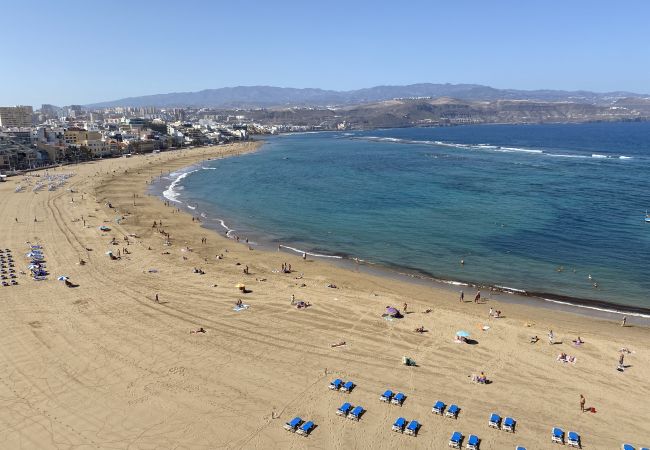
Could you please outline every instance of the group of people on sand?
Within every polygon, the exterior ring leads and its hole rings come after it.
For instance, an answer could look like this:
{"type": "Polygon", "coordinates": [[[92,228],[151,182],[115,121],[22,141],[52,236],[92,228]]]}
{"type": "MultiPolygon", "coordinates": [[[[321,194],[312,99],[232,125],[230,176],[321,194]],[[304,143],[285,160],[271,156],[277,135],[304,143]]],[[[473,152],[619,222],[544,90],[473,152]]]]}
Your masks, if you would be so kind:
{"type": "Polygon", "coordinates": [[[486,375],[482,370],[479,375],[473,374],[471,376],[471,381],[480,384],[488,384],[488,380],[486,375]]]}
{"type": "Polygon", "coordinates": [[[292,271],[291,264],[285,263],[283,263],[281,267],[281,272],[284,273],[291,273],[292,271]]]}
{"type": "Polygon", "coordinates": [[[489,311],[489,317],[497,318],[501,318],[501,314],[502,314],[500,310],[493,310],[495,309],[491,307],[489,311]]]}
{"type": "Polygon", "coordinates": [[[196,266],[193,270],[193,273],[197,274],[201,274],[201,275],[205,274],[204,270],[200,268],[196,268],[196,266]]]}
{"type": "Polygon", "coordinates": [[[311,303],[300,300],[296,301],[295,296],[293,293],[291,296],[291,305],[296,307],[296,309],[304,309],[311,306],[311,303]]]}

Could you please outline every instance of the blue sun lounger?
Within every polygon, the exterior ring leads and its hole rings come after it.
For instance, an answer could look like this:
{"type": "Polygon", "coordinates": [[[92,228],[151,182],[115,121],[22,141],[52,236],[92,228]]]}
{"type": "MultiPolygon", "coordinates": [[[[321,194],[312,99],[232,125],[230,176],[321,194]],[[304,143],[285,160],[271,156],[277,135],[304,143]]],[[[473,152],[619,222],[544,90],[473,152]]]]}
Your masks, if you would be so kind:
{"type": "Polygon", "coordinates": [[[450,417],[457,419],[460,409],[457,405],[453,404],[446,410],[445,416],[450,417]]]}
{"type": "Polygon", "coordinates": [[[522,446],[518,446],[514,449],[517,450],[526,450],[526,448],[522,446]]]}
{"type": "Polygon", "coordinates": [[[401,406],[402,406],[403,403],[406,397],[402,392],[398,393],[392,398],[391,403],[394,404],[401,406]]]}
{"type": "Polygon", "coordinates": [[[336,379],[330,383],[329,388],[332,390],[339,390],[343,383],[341,379],[336,379]]]}
{"type": "Polygon", "coordinates": [[[489,419],[489,427],[499,429],[501,424],[501,417],[497,414],[496,413],[492,413],[489,419]]]}
{"type": "Polygon", "coordinates": [[[635,447],[630,444],[622,444],[621,449],[622,450],[636,450],[635,447]]]}
{"type": "Polygon", "coordinates": [[[552,430],[552,441],[553,443],[557,443],[564,444],[564,433],[562,429],[555,427],[552,430]]]}
{"type": "Polygon", "coordinates": [[[386,402],[390,402],[392,398],[393,394],[391,390],[386,390],[380,397],[380,401],[386,402]]]}
{"type": "Polygon", "coordinates": [[[420,425],[416,420],[414,420],[409,423],[407,427],[406,426],[405,434],[412,436],[416,436],[419,429],[420,425]]]}
{"type": "Polygon", "coordinates": [[[514,433],[516,424],[516,422],[513,418],[509,417],[507,417],[503,420],[502,425],[502,430],[514,433]]]}
{"type": "Polygon", "coordinates": [[[406,425],[406,421],[403,417],[399,417],[394,423],[392,426],[392,431],[403,433],[404,429],[406,425]]]}
{"type": "Polygon", "coordinates": [[[348,402],[347,402],[343,404],[337,409],[336,414],[340,416],[347,416],[347,415],[352,408],[352,405],[348,402]]]}
{"type": "Polygon", "coordinates": [[[567,435],[567,442],[568,446],[572,447],[581,448],[581,439],[579,434],[573,431],[569,431],[567,435]]]}
{"type": "Polygon", "coordinates": [[[286,423],[284,426],[285,429],[292,432],[295,432],[299,425],[303,422],[301,418],[300,417],[296,417],[291,420],[291,421],[286,423]]]}
{"type": "Polygon", "coordinates": [[[352,392],[350,391],[354,388],[354,384],[352,381],[348,381],[339,389],[342,391],[348,393],[352,392]]]}
{"type": "Polygon", "coordinates": [[[316,425],[311,421],[307,421],[309,422],[304,423],[296,432],[300,435],[307,437],[316,425]]]}
{"type": "Polygon", "coordinates": [[[432,412],[436,414],[443,415],[446,406],[444,402],[440,401],[438,401],[433,405],[432,410],[432,412]]]}
{"type": "Polygon", "coordinates": [[[456,448],[460,448],[463,436],[462,433],[455,431],[451,436],[449,442],[449,447],[456,448]]]}
{"type": "Polygon", "coordinates": [[[466,449],[471,450],[477,450],[479,449],[480,439],[475,435],[470,435],[467,442],[466,447],[466,449]]]}
{"type": "Polygon", "coordinates": [[[364,411],[363,407],[359,406],[356,406],[347,416],[348,419],[359,421],[360,418],[364,411]]]}

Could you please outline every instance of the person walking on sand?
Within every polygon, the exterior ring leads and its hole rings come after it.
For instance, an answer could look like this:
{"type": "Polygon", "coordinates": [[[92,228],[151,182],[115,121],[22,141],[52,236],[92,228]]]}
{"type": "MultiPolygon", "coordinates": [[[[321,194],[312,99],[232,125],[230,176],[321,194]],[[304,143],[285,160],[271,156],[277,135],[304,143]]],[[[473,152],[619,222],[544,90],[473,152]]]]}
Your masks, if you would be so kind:
{"type": "Polygon", "coordinates": [[[625,327],[626,326],[626,322],[627,320],[626,316],[624,316],[621,323],[621,327],[625,327]]]}
{"type": "Polygon", "coordinates": [[[464,301],[464,291],[462,290],[460,291],[459,302],[463,303],[464,301]]]}
{"type": "Polygon", "coordinates": [[[489,317],[492,317],[494,313],[494,311],[492,307],[489,310],[489,317]]]}
{"type": "Polygon", "coordinates": [[[157,303],[159,303],[159,296],[157,292],[155,295],[155,300],[153,300],[157,303]]]}
{"type": "Polygon", "coordinates": [[[549,330],[548,336],[549,342],[550,345],[554,344],[554,335],[552,330],[549,330]]]}
{"type": "Polygon", "coordinates": [[[581,412],[585,412],[585,402],[586,402],[585,398],[581,393],[580,395],[580,408],[581,412]]]}
{"type": "Polygon", "coordinates": [[[407,313],[408,306],[406,302],[403,305],[403,309],[404,313],[407,313]]]}
{"type": "Polygon", "coordinates": [[[624,368],[624,355],[622,352],[619,357],[619,362],[618,369],[622,371],[624,368]]]}
{"type": "Polygon", "coordinates": [[[479,302],[481,298],[481,294],[480,290],[478,290],[475,297],[474,302],[477,303],[479,302]]]}

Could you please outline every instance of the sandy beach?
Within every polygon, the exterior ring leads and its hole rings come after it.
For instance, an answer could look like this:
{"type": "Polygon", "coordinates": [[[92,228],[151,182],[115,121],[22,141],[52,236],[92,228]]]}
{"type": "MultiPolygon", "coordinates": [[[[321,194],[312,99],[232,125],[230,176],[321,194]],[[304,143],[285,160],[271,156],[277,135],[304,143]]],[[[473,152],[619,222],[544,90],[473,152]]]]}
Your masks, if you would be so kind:
{"type": "Polygon", "coordinates": [[[204,228],[188,214],[146,193],[152,178],[203,160],[254,151],[257,143],[244,143],[106,160],[49,170],[51,174],[75,172],[66,185],[55,190],[32,191],[36,178],[13,177],[0,185],[0,248],[12,250],[19,285],[0,287],[0,449],[44,449],[387,448],[446,448],[452,431],[473,434],[481,439],[480,449],[551,448],[551,427],[580,433],[584,449],[618,449],[623,442],[650,446],[650,391],[646,377],[650,369],[650,329],[595,318],[491,300],[473,303],[474,291],[466,291],[462,304],[455,292],[351,270],[293,253],[258,250],[204,228]],[[34,282],[27,274],[29,243],[42,245],[48,279],[34,282]],[[317,425],[307,438],[286,431],[282,426],[296,415],[317,425]],[[492,412],[517,419],[515,434],[488,427],[488,418],[492,412]],[[390,431],[398,416],[422,424],[416,438],[390,431]],[[337,416],[336,409],[346,401],[368,410],[358,422],[337,416]],[[430,409],[437,400],[462,408],[457,420],[434,415],[430,409]],[[379,402],[379,395],[388,389],[407,395],[402,407],[379,402]],[[350,394],[327,389],[335,378],[357,384],[350,394]],[[402,310],[405,302],[409,306],[402,319],[387,320],[381,316],[388,305],[402,310]],[[453,342],[458,329],[470,332],[472,344],[453,342]],[[472,383],[470,375],[484,371],[491,384],[472,383]],[[625,348],[625,372],[616,371],[621,348],[625,348]],[[312,305],[300,310],[291,304],[291,296],[312,305]],[[573,364],[556,361],[560,352],[576,358],[573,364]],[[580,393],[586,398],[585,406],[597,412],[580,412],[580,393]],[[416,367],[401,365],[404,355],[416,361],[416,367]],[[489,317],[490,307],[503,312],[501,319],[489,317]],[[64,275],[77,287],[68,287],[56,277],[64,275]],[[552,329],[557,343],[551,346],[546,335],[552,329]],[[232,310],[239,298],[249,308],[232,310]],[[283,263],[291,264],[291,273],[280,272],[283,263]],[[579,336],[585,342],[577,347],[571,342],[579,336]],[[24,192],[14,193],[17,184],[27,187],[24,192]],[[234,287],[244,283],[246,294],[234,287]],[[189,333],[203,327],[206,333],[189,333]]]}

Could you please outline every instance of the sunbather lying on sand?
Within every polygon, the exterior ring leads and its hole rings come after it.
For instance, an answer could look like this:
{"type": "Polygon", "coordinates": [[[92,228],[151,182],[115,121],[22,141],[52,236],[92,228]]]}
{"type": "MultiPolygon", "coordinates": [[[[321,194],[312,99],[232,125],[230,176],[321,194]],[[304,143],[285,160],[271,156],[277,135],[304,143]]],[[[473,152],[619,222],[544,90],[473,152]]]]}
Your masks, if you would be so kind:
{"type": "Polygon", "coordinates": [[[573,356],[567,355],[567,354],[563,352],[558,355],[557,360],[558,362],[571,363],[575,363],[577,360],[577,358],[573,356]]]}
{"type": "Polygon", "coordinates": [[[190,334],[201,333],[206,333],[206,330],[202,327],[198,328],[200,329],[195,330],[191,330],[190,333],[190,334]]]}
{"type": "Polygon", "coordinates": [[[533,344],[539,341],[539,340],[538,336],[535,335],[530,338],[530,343],[534,343],[533,344]]]}
{"type": "Polygon", "coordinates": [[[339,342],[334,344],[330,344],[331,347],[337,347],[341,346],[346,345],[346,341],[341,341],[339,342]]]}
{"type": "Polygon", "coordinates": [[[420,327],[415,329],[414,331],[419,333],[423,333],[425,332],[425,328],[422,326],[420,327]]]}

